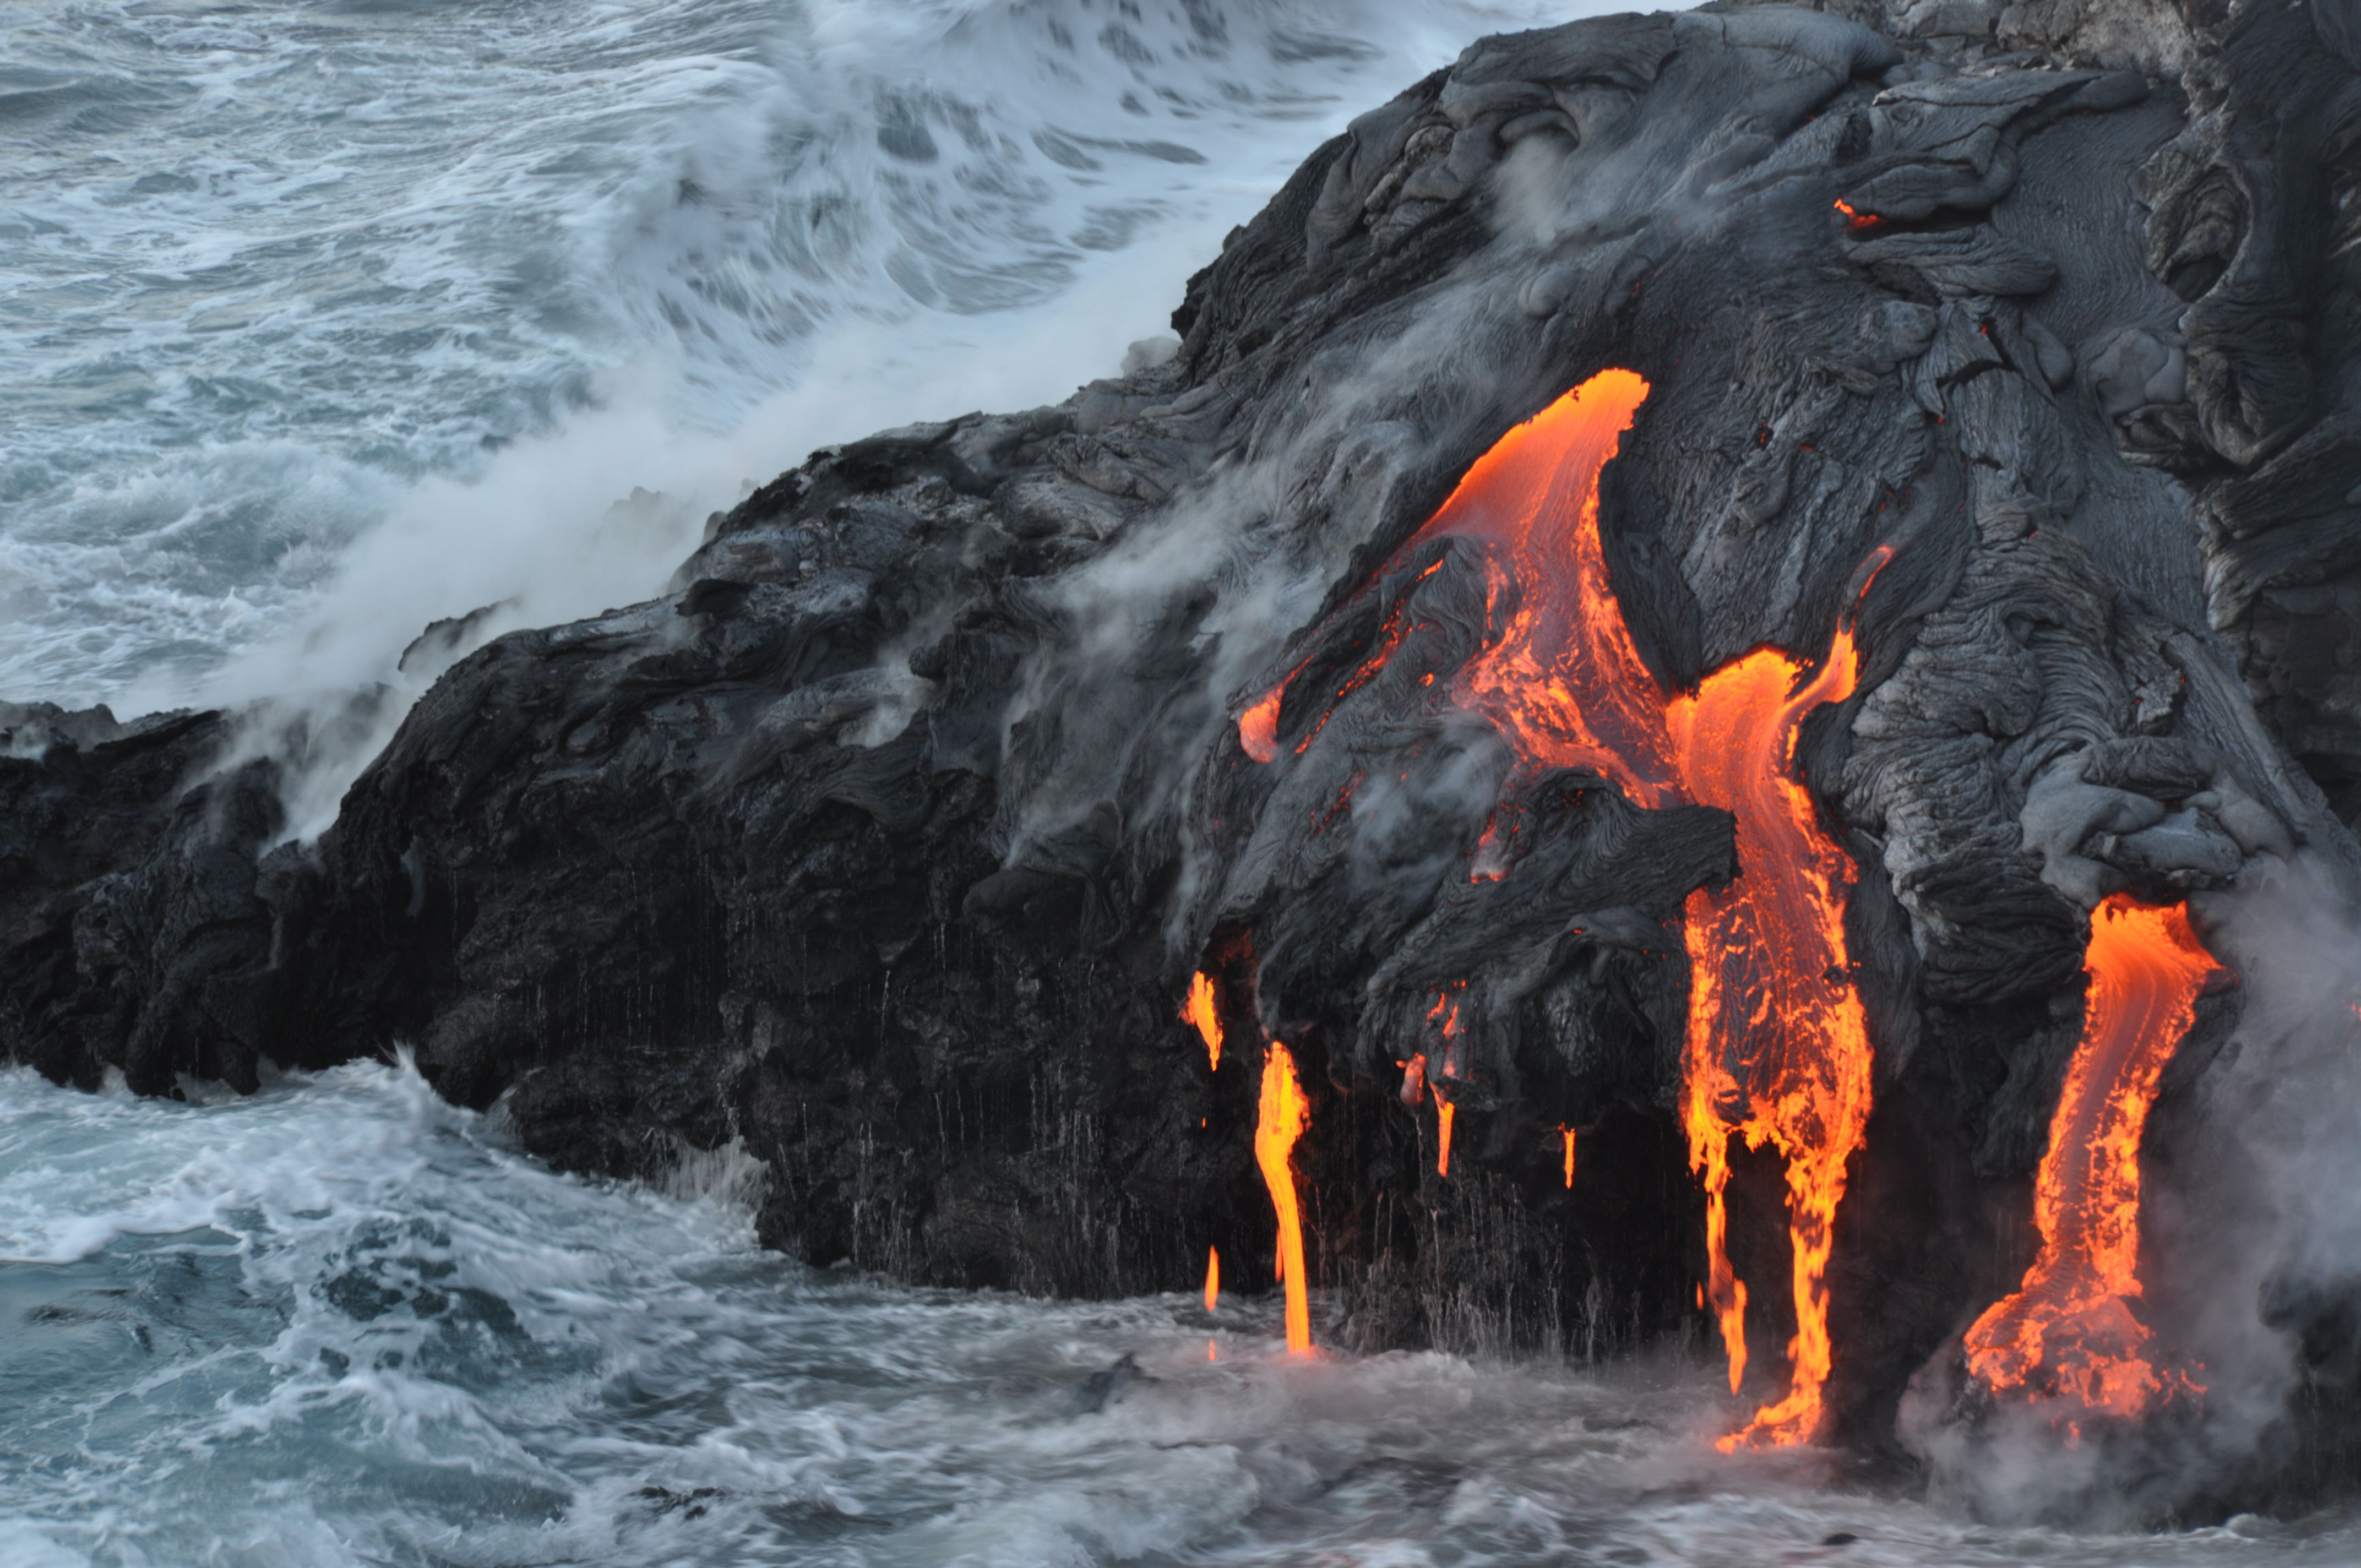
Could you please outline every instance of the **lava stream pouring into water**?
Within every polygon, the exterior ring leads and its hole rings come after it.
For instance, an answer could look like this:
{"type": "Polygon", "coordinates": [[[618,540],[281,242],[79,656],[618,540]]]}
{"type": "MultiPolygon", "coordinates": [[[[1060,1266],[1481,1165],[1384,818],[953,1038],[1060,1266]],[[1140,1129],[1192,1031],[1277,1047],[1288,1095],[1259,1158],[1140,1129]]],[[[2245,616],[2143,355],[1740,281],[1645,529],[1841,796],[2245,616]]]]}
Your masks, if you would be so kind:
{"type": "Polygon", "coordinates": [[[2035,1215],[2043,1247],[2019,1290],[1985,1310],[1964,1336],[1970,1374],[1994,1391],[2062,1395],[2090,1411],[2127,1418],[2138,1415],[2168,1387],[2143,1354],[2149,1335],[2127,1305],[2143,1292],[2136,1273],[2141,1180],[2137,1158],[2147,1117],[2165,1067],[2193,1020],[2195,1001],[2215,966],[2191,929],[2182,905],[2146,906],[2119,893],[2103,901],[2092,914],[2085,969],[2090,982],[2083,1027],[2068,1069],[2037,1179],[2035,1215]]]}
{"type": "Polygon", "coordinates": [[[1587,766],[1616,781],[1635,803],[1653,806],[1672,803],[1675,782],[1658,687],[1631,638],[1609,577],[1598,520],[1598,478],[1651,389],[1647,380],[1629,370],[1607,368],[1506,434],[1473,466],[1413,543],[1448,534],[1485,541],[1499,547],[1488,562],[1494,600],[1514,592],[1519,603],[1499,641],[1463,669],[1453,688],[1458,701],[1496,719],[1528,767],[1587,766]]]}
{"type": "Polygon", "coordinates": [[[1257,1160],[1271,1197],[1278,1222],[1278,1269],[1284,1288],[1286,1336],[1290,1354],[1305,1355],[1312,1351],[1300,1208],[1290,1157],[1296,1142],[1309,1127],[1309,1113],[1290,1051],[1276,1040],[1270,1044],[1262,1080],[1255,1147],[1257,1160]]]}
{"type": "MultiPolygon", "coordinates": [[[[1734,1391],[1745,1372],[1744,1290],[1726,1255],[1730,1137],[1774,1146],[1786,1162],[1797,1334],[1790,1345],[1791,1389],[1730,1442],[1806,1442],[1816,1433],[1829,1363],[1825,1274],[1848,1160],[1861,1146],[1871,1104],[1871,1050],[1845,948],[1841,920],[1850,858],[1820,830],[1812,799],[1795,775],[1796,729],[1812,707],[1850,696],[1857,678],[1851,627],[1841,628],[1820,671],[1799,690],[1800,663],[1777,649],[1763,648],[1712,674],[1695,696],[1666,698],[1640,656],[1611,587],[1599,528],[1598,479],[1651,389],[1635,372],[1604,369],[1496,442],[1395,559],[1442,535],[1483,542],[1493,604],[1513,603],[1502,635],[1454,678],[1454,700],[1491,718],[1515,748],[1521,773],[1567,766],[1596,770],[1643,807],[1695,801],[1735,812],[1741,874],[1729,888],[1693,894],[1685,924],[1693,972],[1684,1110],[1693,1164],[1707,1187],[1711,1299],[1723,1327],[1734,1391]]],[[[1242,748],[1258,762],[1278,758],[1277,718],[1291,674],[1246,709],[1238,723],[1242,748]]],[[[1365,682],[1399,642],[1400,609],[1338,696],[1365,682]]],[[[1505,850],[1488,834],[1471,875],[1497,880],[1506,872],[1505,850]]],[[[1416,1072],[1404,1081],[1404,1102],[1417,1103],[1416,1072]]]]}
{"type": "Polygon", "coordinates": [[[1751,1149],[1771,1144],[1785,1160],[1796,1332],[1789,1346],[1790,1388],[1784,1399],[1763,1408],[1724,1444],[1806,1442],[1816,1432],[1831,1361],[1825,1276],[1849,1159],[1862,1145],[1871,1104],[1872,1056],[1864,1014],[1850,978],[1842,919],[1851,870],[1850,856],[1820,829],[1813,799],[1795,776],[1798,726],[1813,707],[1850,696],[1858,678],[1851,627],[1840,627],[1819,673],[1797,690],[1798,664],[1777,649],[1761,649],[1713,673],[1695,696],[1673,702],[1667,718],[1688,796],[1735,813],[1741,875],[1722,889],[1699,888],[1686,903],[1686,943],[1692,968],[1683,1111],[1692,1162],[1708,1192],[1708,1294],[1720,1323],[1735,1392],[1746,1367],[1745,1290],[1726,1256],[1730,1139],[1741,1135],[1751,1149]]]}

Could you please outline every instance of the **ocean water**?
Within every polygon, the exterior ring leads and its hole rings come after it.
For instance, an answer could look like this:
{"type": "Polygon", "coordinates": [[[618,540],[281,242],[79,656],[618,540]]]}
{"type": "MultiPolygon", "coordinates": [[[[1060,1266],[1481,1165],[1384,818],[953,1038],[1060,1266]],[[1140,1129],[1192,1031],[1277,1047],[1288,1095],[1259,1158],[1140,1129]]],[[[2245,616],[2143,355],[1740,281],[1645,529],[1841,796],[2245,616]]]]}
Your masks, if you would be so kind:
{"type": "Polygon", "coordinates": [[[444,1105],[406,1064],[369,1063],[271,1082],[259,1095],[169,1102],[60,1090],[22,1069],[0,1071],[0,1553],[10,1567],[650,1564],[2331,1564],[2361,1560],[2361,1531],[2261,1523],[2146,1538],[1989,1529],[1840,1479],[1815,1456],[1729,1460],[1704,1441],[1722,1410],[1712,1367],[1484,1365],[1434,1354],[1290,1361],[1269,1302],[1229,1299],[1210,1318],[1193,1292],[1095,1304],[920,1289],[807,1268],[756,1248],[738,1191],[752,1173],[717,1158],[685,1169],[670,1192],[559,1177],[507,1146],[497,1120],[444,1105]]]}

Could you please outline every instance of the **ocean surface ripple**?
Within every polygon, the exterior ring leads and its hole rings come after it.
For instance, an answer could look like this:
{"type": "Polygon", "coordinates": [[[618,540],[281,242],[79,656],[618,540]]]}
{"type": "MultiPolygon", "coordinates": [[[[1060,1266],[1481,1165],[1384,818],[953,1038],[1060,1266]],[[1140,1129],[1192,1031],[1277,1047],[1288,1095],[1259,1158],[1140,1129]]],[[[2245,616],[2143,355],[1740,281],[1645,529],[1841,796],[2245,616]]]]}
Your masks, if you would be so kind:
{"type": "Polygon", "coordinates": [[[1102,1304],[922,1289],[807,1268],[755,1247],[740,1193],[759,1172],[725,1156],[687,1158],[670,1192],[559,1177],[507,1146],[497,1119],[445,1105],[404,1062],[282,1078],[251,1099],[196,1091],[186,1104],[60,1089],[22,1069],[0,1071],[0,1560],[16,1568],[285,1565],[1305,1563],[1357,1564],[2268,1564],[2352,1562],[2361,1535],[2250,1525],[2154,1538],[1982,1530],[1908,1502],[1834,1483],[1818,1460],[1735,1462],[1710,1450],[1713,1367],[1485,1365],[1434,1354],[1290,1361],[1271,1303],[1230,1300],[1209,1321],[1193,1291],[1102,1304]]]}

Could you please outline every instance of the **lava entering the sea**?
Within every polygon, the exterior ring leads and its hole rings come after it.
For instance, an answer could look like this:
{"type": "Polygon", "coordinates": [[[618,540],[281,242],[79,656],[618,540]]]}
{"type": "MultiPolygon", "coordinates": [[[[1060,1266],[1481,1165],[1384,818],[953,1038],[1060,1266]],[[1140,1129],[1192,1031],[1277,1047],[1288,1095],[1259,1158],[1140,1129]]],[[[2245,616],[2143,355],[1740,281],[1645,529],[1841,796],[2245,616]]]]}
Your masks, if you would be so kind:
{"type": "Polygon", "coordinates": [[[1817,674],[1798,688],[1799,666],[1782,652],[1763,648],[1709,675],[1695,696],[1676,699],[1668,714],[1687,795],[1735,813],[1741,875],[1724,888],[1698,888],[1686,902],[1686,943],[1692,971],[1683,1116],[1692,1161],[1708,1191],[1708,1294],[1721,1326],[1734,1392],[1744,1375],[1746,1293],[1725,1253],[1730,1139],[1741,1135],[1750,1148],[1770,1144],[1785,1158],[1796,1333],[1789,1344],[1790,1389],[1724,1445],[1760,1440],[1780,1444],[1808,1441],[1817,1427],[1831,1361],[1825,1276],[1849,1159],[1862,1145],[1871,1104],[1872,1057],[1865,1018],[1850,974],[1842,921],[1851,861],[1820,828],[1814,802],[1794,774],[1798,725],[1812,707],[1850,696],[1858,672],[1850,626],[1840,628],[1817,674]]]}
{"type": "Polygon", "coordinates": [[[1290,1054],[1283,1044],[1271,1042],[1261,1082],[1255,1149],[1257,1159],[1271,1198],[1278,1221],[1277,1267],[1284,1288],[1286,1337],[1290,1354],[1311,1353],[1307,1285],[1299,1201],[1290,1160],[1293,1146],[1309,1126],[1309,1113],[1290,1054]]]}
{"type": "Polygon", "coordinates": [[[2143,1292],[2136,1273],[2140,1193],[2139,1146],[2163,1069],[2193,1020],[2196,1000],[2215,965],[2190,927],[2183,905],[2147,906],[2120,893],[2104,900],[2092,914],[2085,967],[2089,981],[2083,1027],[2065,1079],[2036,1185],[2035,1218],[2043,1246],[2018,1291],[1988,1308],[1964,1336],[1969,1372],[1994,1392],[2064,1398],[2093,1413],[2132,1418],[2175,1387],[2195,1386],[2160,1376],[2144,1354],[2149,1335],[2127,1304],[2143,1292]]]}
{"type": "MultiPolygon", "coordinates": [[[[1800,663],[1778,649],[1760,649],[1712,674],[1696,695],[1666,698],[1640,656],[1611,587],[1598,522],[1598,477],[1651,389],[1635,372],[1607,368],[1506,434],[1480,458],[1395,560],[1444,535],[1486,542],[1492,601],[1516,597],[1504,633],[1454,678],[1454,700],[1491,718],[1513,745],[1522,772],[1586,767],[1614,782],[1636,804],[1655,808],[1686,801],[1720,806],[1737,814],[1741,875],[1730,887],[1694,894],[1686,911],[1692,980],[1684,1107],[1693,1164],[1707,1187],[1710,1289],[1729,1352],[1733,1391],[1744,1376],[1744,1292],[1725,1251],[1729,1138],[1774,1146],[1787,1163],[1796,1335],[1790,1345],[1791,1388],[1728,1442],[1806,1442],[1816,1433],[1830,1361],[1824,1276],[1848,1159],[1860,1148],[1871,1104],[1871,1048],[1841,932],[1850,857],[1821,830],[1811,798],[1794,775],[1796,729],[1813,707],[1850,696],[1857,678],[1851,629],[1839,628],[1826,662],[1799,689],[1800,663]]],[[[1290,675],[1247,707],[1238,722],[1241,748],[1260,762],[1278,757],[1277,720],[1290,675]]],[[[1402,639],[1400,605],[1337,696],[1368,681],[1402,639]]],[[[1473,876],[1500,877],[1504,850],[1488,829],[1473,876]]],[[[1300,753],[1327,719],[1324,712],[1296,748],[1300,753]]]]}

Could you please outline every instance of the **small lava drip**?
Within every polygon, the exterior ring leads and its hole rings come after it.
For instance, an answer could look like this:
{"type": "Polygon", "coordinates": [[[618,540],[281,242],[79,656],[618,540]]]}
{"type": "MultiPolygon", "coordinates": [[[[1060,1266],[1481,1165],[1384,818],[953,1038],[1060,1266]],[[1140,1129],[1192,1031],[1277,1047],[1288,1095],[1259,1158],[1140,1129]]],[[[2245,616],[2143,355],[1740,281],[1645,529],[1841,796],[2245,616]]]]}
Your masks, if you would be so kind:
{"type": "Polygon", "coordinates": [[[1436,1098],[1438,1123],[1438,1147],[1437,1176],[1447,1178],[1448,1174],[1455,1110],[1453,1103],[1437,1093],[1436,1098]]]}
{"type": "Polygon", "coordinates": [[[1209,1247],[1208,1264],[1203,1291],[1204,1309],[1209,1315],[1217,1310],[1219,1290],[1219,1270],[1218,1249],[1209,1247]]]}
{"type": "Polygon", "coordinates": [[[1207,1049],[1211,1069],[1218,1070],[1223,1037],[1223,1030],[1216,1005],[1214,988],[1210,978],[1201,970],[1193,975],[1190,992],[1180,1016],[1196,1028],[1207,1049]]]}
{"type": "Polygon", "coordinates": [[[1688,796],[1734,811],[1741,874],[1722,889],[1699,888],[1686,903],[1686,938],[1692,970],[1683,1115],[1692,1160],[1708,1191],[1708,1293],[1719,1321],[1735,1392],[1747,1365],[1744,1287],[1726,1256],[1730,1138],[1741,1135],[1750,1149],[1771,1144],[1785,1158],[1796,1333],[1789,1344],[1790,1390],[1723,1445],[1802,1443],[1815,1435],[1831,1361],[1825,1276],[1849,1159],[1862,1145],[1872,1102],[1872,1056],[1865,1017],[1850,975],[1842,919],[1852,871],[1850,856],[1820,828],[1814,801],[1794,774],[1799,723],[1813,707],[1850,696],[1858,673],[1850,627],[1841,627],[1818,674],[1798,689],[1799,665],[1777,649],[1760,649],[1710,674],[1696,696],[1673,702],[1668,716],[1688,796]]]}
{"type": "Polygon", "coordinates": [[[1570,1190],[1573,1185],[1576,1168],[1576,1133],[1572,1127],[1562,1127],[1561,1131],[1564,1142],[1564,1176],[1565,1189],[1570,1190]]]}
{"type": "Polygon", "coordinates": [[[1884,220],[1876,214],[1866,214],[1859,213],[1843,200],[1838,199],[1833,203],[1834,210],[1843,218],[1846,228],[1850,231],[1861,231],[1881,226],[1884,220]]]}
{"type": "Polygon", "coordinates": [[[1288,1047],[1275,1041],[1270,1044],[1261,1083],[1255,1152],[1277,1214],[1279,1234],[1276,1266],[1285,1291],[1286,1338],[1290,1354],[1307,1354],[1312,1351],[1300,1208],[1290,1161],[1292,1148],[1309,1125],[1309,1113],[1288,1047]]]}
{"type": "Polygon", "coordinates": [[[2104,900],[2092,914],[2085,969],[2090,981],[2081,1035],[2068,1069],[2037,1179],[2035,1214],[2043,1246],[2019,1290],[1986,1310],[1964,1336],[1971,1375],[1995,1392],[2065,1398],[2092,1413],[2135,1418],[2163,1396],[2203,1390],[2176,1374],[2159,1375],[2145,1355],[2149,1334],[2127,1305],[2143,1292],[2136,1273],[2141,1180],[2137,1160],[2145,1123],[2165,1067],[2193,1020],[2195,1002],[2216,966],[2190,928],[2183,905],[2146,906],[2119,893],[2104,900]]]}
{"type": "Polygon", "coordinates": [[[1279,713],[1285,688],[1283,682],[1248,707],[1239,719],[1240,746],[1251,759],[1259,763],[1268,763],[1276,759],[1278,752],[1276,731],[1279,713]]]}

